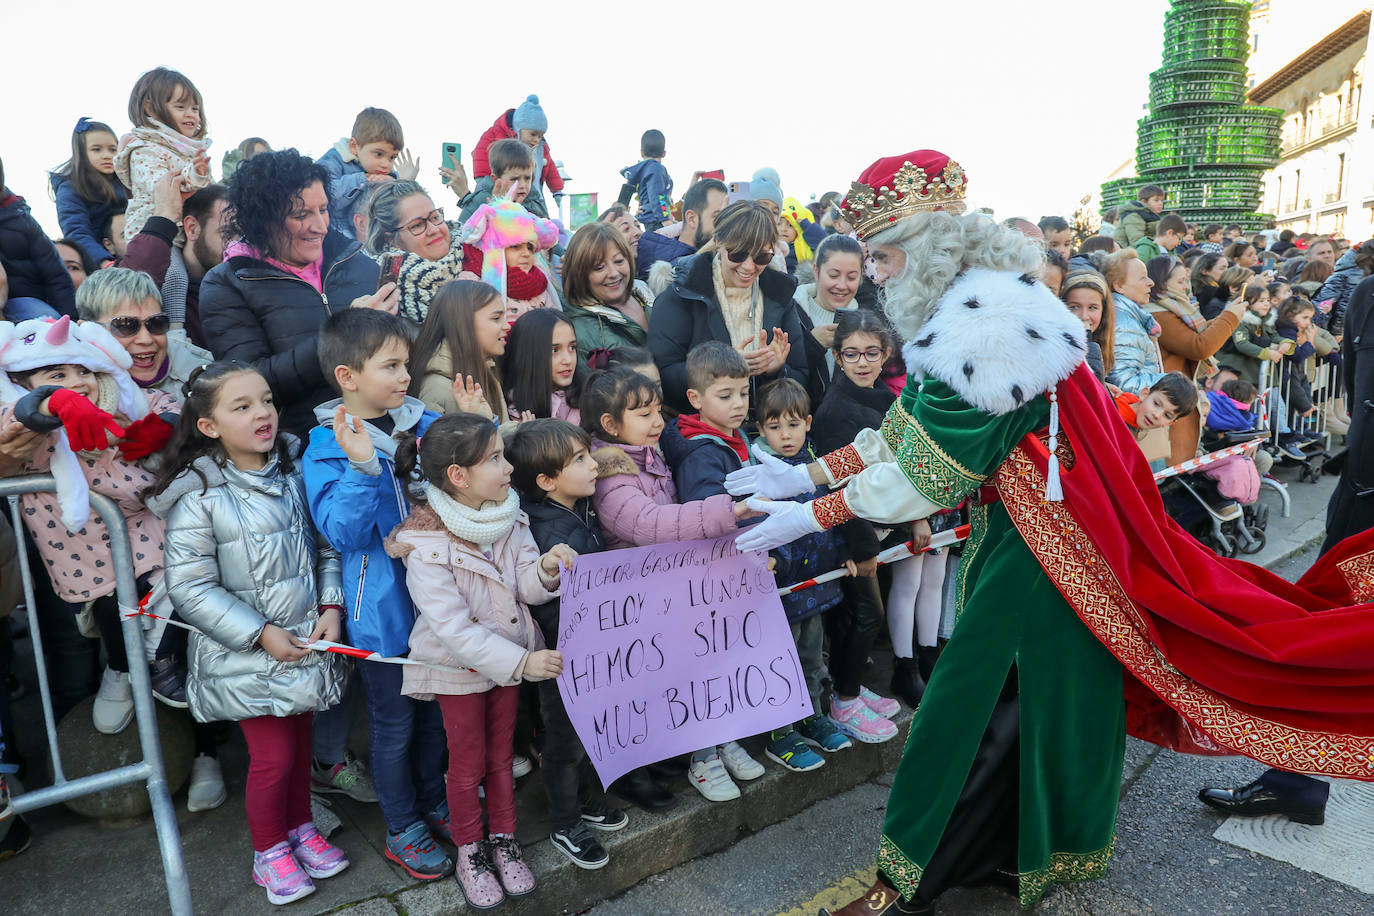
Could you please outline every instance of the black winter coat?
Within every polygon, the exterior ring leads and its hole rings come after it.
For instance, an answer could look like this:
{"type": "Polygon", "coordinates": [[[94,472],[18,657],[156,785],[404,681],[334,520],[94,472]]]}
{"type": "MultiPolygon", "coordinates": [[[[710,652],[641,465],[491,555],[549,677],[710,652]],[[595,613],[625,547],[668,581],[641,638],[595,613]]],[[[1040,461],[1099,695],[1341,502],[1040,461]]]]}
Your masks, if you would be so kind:
{"type": "Polygon", "coordinates": [[[33,217],[27,204],[22,197],[12,195],[7,188],[0,188],[0,264],[6,273],[9,298],[31,297],[41,300],[62,314],[76,318],[74,285],[53,244],[33,217]]]}
{"type": "Polygon", "coordinates": [[[1360,282],[1352,295],[1345,315],[1344,332],[1341,349],[1343,378],[1351,421],[1346,440],[1347,449],[1338,484],[1329,503],[1326,521],[1327,535],[1321,551],[1328,551],[1343,539],[1374,527],[1374,428],[1370,428],[1374,421],[1374,276],[1360,282]]]}
{"type": "MultiPolygon", "coordinates": [[[[713,251],[699,253],[679,262],[670,286],[656,298],[650,318],[647,343],[661,374],[666,404],[683,413],[692,409],[686,398],[687,382],[685,363],[688,352],[698,344],[710,340],[730,343],[730,337],[721,306],[716,297],[712,275],[713,251]]],[[[770,268],[763,271],[757,280],[763,299],[762,328],[771,335],[775,326],[788,334],[790,350],[785,366],[776,374],[752,377],[751,394],[756,395],[759,386],[782,376],[791,377],[805,386],[808,380],[806,354],[803,332],[792,297],[797,285],[795,278],[770,268]]]]}
{"type": "MultiPolygon", "coordinates": [[[[880,380],[871,388],[859,388],[841,371],[837,371],[824,399],[814,415],[811,436],[821,454],[828,454],[853,443],[862,430],[879,428],[896,397],[880,380]]],[[[857,518],[840,528],[855,560],[870,559],[879,552],[877,535],[870,523],[857,518]]]]}
{"type": "MultiPolygon", "coordinates": [[[[580,555],[606,551],[604,537],[590,498],[579,500],[574,511],[550,499],[532,500],[522,496],[521,507],[529,518],[530,530],[542,555],[557,544],[566,544],[580,555]]],[[[542,630],[548,648],[556,648],[560,601],[556,599],[530,608],[531,614],[542,630]]]]}
{"type": "Polygon", "coordinates": [[[209,270],[201,282],[199,310],[207,341],[216,359],[236,359],[252,365],[262,373],[273,390],[281,414],[280,427],[304,439],[315,425],[314,407],[338,395],[329,384],[319,363],[317,341],[320,326],[335,311],[348,308],[355,298],[376,292],[380,266],[364,254],[357,242],[333,231],[326,235],[321,273],[325,292],[323,296],[307,282],[259,259],[237,255],[209,270]]]}

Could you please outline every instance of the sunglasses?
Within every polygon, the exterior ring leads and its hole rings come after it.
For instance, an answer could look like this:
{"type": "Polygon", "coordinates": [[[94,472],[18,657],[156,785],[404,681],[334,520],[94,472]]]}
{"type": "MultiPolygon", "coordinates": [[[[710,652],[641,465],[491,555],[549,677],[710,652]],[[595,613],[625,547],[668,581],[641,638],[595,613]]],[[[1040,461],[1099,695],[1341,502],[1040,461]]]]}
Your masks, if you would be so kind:
{"type": "MultiPolygon", "coordinates": [[[[766,251],[752,256],[753,263],[758,266],[765,266],[771,263],[774,256],[772,251],[766,251]]],[[[751,257],[747,251],[727,251],[727,258],[733,263],[742,263],[751,257]]]]}
{"type": "Polygon", "coordinates": [[[166,334],[170,327],[170,318],[165,314],[160,313],[144,319],[128,316],[121,316],[110,319],[108,323],[108,328],[116,337],[125,339],[135,337],[145,326],[149,333],[155,336],[166,334]]]}

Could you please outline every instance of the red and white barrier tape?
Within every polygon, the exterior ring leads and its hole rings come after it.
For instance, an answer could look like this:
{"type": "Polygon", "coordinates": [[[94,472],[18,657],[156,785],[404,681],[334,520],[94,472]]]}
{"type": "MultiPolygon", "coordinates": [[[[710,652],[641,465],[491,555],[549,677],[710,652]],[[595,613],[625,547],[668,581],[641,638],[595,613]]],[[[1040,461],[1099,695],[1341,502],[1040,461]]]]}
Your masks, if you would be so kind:
{"type": "Polygon", "coordinates": [[[1259,443],[1259,439],[1232,446],[1185,461],[1177,465],[1165,468],[1153,475],[1156,482],[1181,474],[1188,473],[1244,451],[1256,447],[1259,443]]]}

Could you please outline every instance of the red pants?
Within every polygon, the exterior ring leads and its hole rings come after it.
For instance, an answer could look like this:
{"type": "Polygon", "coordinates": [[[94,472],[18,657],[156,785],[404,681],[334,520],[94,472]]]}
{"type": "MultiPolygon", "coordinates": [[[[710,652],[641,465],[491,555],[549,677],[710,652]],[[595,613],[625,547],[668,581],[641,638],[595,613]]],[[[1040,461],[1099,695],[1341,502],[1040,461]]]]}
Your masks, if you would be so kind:
{"type": "Polygon", "coordinates": [[[246,787],[246,809],[252,843],[255,852],[264,852],[287,838],[288,831],[311,821],[310,794],[312,715],[307,713],[283,717],[264,716],[239,721],[251,755],[246,787]]]}
{"type": "Polygon", "coordinates": [[[484,784],[489,833],[515,834],[516,819],[513,785],[513,739],[518,701],[518,687],[495,687],[484,693],[438,696],[446,734],[449,756],[447,795],[450,811],[450,827],[455,845],[461,845],[482,840],[481,807],[477,792],[479,784],[484,784]]]}

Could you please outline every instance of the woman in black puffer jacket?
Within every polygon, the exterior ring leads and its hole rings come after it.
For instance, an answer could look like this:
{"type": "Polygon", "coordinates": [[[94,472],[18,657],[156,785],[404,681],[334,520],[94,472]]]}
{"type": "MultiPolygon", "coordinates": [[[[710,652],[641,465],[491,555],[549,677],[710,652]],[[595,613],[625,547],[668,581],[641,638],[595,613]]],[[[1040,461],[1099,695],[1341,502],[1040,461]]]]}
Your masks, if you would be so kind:
{"type": "Polygon", "coordinates": [[[364,254],[356,241],[328,229],[328,177],[322,168],[293,149],[258,154],[240,165],[229,186],[229,210],[237,240],[226,247],[226,260],[209,271],[201,283],[200,310],[207,341],[216,359],[236,359],[254,366],[270,384],[276,398],[282,428],[304,439],[316,423],[313,412],[317,405],[336,396],[319,363],[317,340],[319,328],[333,312],[350,307],[370,307],[396,312],[395,286],[378,291],[379,266],[364,254]]]}

